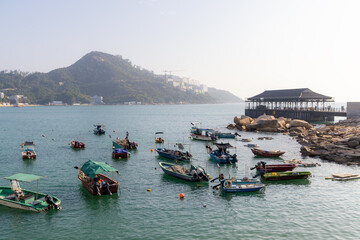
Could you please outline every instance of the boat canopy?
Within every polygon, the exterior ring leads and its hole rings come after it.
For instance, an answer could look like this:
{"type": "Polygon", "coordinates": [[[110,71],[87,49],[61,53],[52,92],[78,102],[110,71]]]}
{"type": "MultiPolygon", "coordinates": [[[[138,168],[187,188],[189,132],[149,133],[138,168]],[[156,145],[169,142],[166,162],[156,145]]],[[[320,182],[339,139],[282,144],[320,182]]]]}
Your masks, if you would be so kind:
{"type": "Polygon", "coordinates": [[[220,149],[225,149],[233,147],[231,144],[227,143],[212,143],[215,145],[220,149]]]}
{"type": "Polygon", "coordinates": [[[83,164],[82,168],[81,166],[81,171],[83,172],[92,179],[94,179],[97,174],[100,174],[106,172],[115,172],[119,174],[118,170],[116,169],[104,162],[99,162],[90,160],[83,164]]]}
{"type": "Polygon", "coordinates": [[[165,134],[162,132],[157,132],[154,134],[165,134]]]}
{"type": "Polygon", "coordinates": [[[11,180],[15,180],[21,182],[31,182],[45,177],[36,175],[32,174],[18,173],[13,175],[12,175],[8,177],[4,177],[4,179],[11,180]]]}

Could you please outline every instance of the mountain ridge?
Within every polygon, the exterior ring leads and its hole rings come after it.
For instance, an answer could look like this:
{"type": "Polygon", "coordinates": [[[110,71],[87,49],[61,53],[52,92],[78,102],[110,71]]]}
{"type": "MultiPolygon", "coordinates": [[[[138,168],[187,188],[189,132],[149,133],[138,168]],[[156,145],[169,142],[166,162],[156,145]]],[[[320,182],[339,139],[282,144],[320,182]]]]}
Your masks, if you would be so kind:
{"type": "MultiPolygon", "coordinates": [[[[128,60],[119,55],[113,55],[96,51],[94,51],[85,55],[70,66],[56,69],[46,73],[37,72],[29,74],[25,74],[17,72],[8,72],[4,71],[0,72],[0,89],[11,88],[16,88],[16,91],[6,92],[6,95],[13,94],[21,94],[27,96],[30,103],[41,104],[45,104],[57,100],[68,104],[77,103],[90,103],[90,97],[96,95],[103,96],[105,104],[120,104],[131,101],[141,102],[145,104],[199,103],[224,103],[219,97],[225,99],[225,90],[220,90],[221,94],[217,97],[216,89],[208,88],[212,90],[208,92],[197,93],[191,88],[185,91],[168,83],[164,76],[155,74],[153,72],[134,65],[128,60]]],[[[228,92],[232,101],[236,101],[236,96],[228,92]]]]}

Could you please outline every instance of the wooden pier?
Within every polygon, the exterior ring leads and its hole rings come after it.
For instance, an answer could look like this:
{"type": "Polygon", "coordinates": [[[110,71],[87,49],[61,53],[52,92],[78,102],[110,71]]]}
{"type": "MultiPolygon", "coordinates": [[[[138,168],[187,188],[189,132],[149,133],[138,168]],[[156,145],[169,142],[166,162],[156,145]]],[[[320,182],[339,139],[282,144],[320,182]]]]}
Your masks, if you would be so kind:
{"type": "Polygon", "coordinates": [[[281,117],[296,119],[299,119],[311,122],[320,121],[334,121],[335,116],[346,117],[346,112],[344,109],[338,110],[334,108],[329,104],[335,101],[330,97],[316,93],[307,88],[301,89],[273,90],[269,90],[250,98],[246,99],[245,115],[254,118],[256,118],[264,114],[276,116],[276,118],[281,117]]]}

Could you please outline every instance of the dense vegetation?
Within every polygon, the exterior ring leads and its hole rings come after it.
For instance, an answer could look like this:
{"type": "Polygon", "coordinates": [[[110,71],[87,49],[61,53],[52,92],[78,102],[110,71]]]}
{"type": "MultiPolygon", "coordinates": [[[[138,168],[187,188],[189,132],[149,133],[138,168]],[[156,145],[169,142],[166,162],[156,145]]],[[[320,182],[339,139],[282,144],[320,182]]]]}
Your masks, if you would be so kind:
{"type": "Polygon", "coordinates": [[[5,94],[9,96],[15,94],[27,96],[30,103],[39,104],[46,104],[55,100],[69,104],[76,103],[90,103],[90,97],[96,95],[103,96],[105,104],[115,104],[133,101],[142,102],[143,104],[184,103],[216,103],[217,101],[209,94],[197,94],[190,92],[182,91],[165,82],[164,76],[157,75],[152,72],[133,65],[130,61],[121,57],[99,52],[91,52],[69,67],[54,70],[48,73],[25,73],[18,71],[4,71],[0,72],[0,89],[5,90],[5,94]]]}

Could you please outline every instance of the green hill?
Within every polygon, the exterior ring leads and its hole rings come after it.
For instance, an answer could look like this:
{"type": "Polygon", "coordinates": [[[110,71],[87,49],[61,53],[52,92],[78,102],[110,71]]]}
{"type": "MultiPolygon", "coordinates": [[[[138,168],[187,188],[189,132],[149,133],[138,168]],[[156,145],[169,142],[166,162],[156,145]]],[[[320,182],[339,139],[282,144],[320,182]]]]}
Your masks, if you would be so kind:
{"type": "Polygon", "coordinates": [[[91,96],[97,95],[102,96],[106,104],[121,104],[125,102],[134,101],[141,102],[145,104],[188,103],[217,103],[216,99],[208,93],[195,93],[192,91],[185,91],[165,82],[164,75],[156,75],[151,71],[135,66],[128,60],[124,59],[120,56],[116,56],[100,52],[91,52],[80,59],[69,67],[57,69],[46,73],[39,73],[25,74],[18,71],[4,71],[0,72],[0,89],[13,89],[5,91],[6,95],[17,94],[21,94],[27,97],[30,103],[41,104],[46,104],[55,100],[70,104],[77,102],[84,103],[89,103],[91,96]]]}

